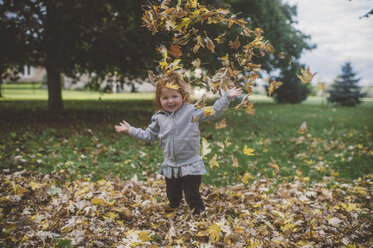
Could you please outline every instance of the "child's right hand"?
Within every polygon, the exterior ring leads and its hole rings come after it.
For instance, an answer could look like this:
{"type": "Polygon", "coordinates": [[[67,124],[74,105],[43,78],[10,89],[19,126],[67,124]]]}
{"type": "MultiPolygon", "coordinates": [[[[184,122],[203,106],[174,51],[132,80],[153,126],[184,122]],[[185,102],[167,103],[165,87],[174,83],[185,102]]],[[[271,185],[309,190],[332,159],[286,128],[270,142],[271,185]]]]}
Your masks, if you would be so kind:
{"type": "Polygon", "coordinates": [[[131,127],[129,123],[127,123],[124,119],[119,125],[115,125],[115,128],[116,132],[124,132],[129,134],[131,127]]]}

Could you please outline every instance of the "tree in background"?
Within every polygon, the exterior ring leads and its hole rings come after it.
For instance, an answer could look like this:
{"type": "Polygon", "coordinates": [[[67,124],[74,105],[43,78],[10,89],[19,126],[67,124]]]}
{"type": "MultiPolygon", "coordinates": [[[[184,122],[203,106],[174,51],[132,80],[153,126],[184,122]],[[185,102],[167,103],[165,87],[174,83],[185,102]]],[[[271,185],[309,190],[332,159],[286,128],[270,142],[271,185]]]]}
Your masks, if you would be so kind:
{"type": "Polygon", "coordinates": [[[105,1],[75,0],[2,0],[0,4],[0,24],[2,40],[6,38],[6,46],[0,50],[7,50],[1,54],[0,69],[9,67],[11,65],[22,65],[26,64],[45,67],[47,71],[48,93],[48,108],[51,113],[60,113],[63,109],[63,104],[61,92],[61,73],[72,76],[78,73],[94,74],[103,77],[107,75],[135,75],[145,71],[146,66],[153,62],[154,46],[156,37],[151,37],[151,33],[141,27],[142,6],[146,1],[117,0],[105,1]]]}
{"type": "Polygon", "coordinates": [[[353,70],[350,62],[346,62],[342,67],[342,72],[336,79],[328,91],[329,96],[327,98],[329,102],[335,103],[339,104],[343,106],[354,106],[361,103],[360,98],[365,96],[360,92],[361,88],[358,84],[361,78],[356,78],[356,74],[353,70]]]}
{"type": "Polygon", "coordinates": [[[260,27],[264,32],[263,36],[274,45],[275,53],[281,56],[273,56],[269,54],[263,58],[259,57],[254,58],[256,62],[263,65],[263,69],[277,81],[282,81],[283,85],[274,93],[275,100],[280,103],[299,103],[307,98],[310,91],[307,84],[302,83],[297,76],[301,67],[299,60],[303,51],[315,48],[315,46],[307,43],[310,38],[310,36],[304,34],[295,28],[293,24],[296,23],[297,10],[296,6],[292,6],[279,0],[264,0],[260,1],[252,0],[229,0],[234,12],[239,13],[239,17],[249,18],[251,25],[260,27]],[[279,72],[279,76],[273,76],[274,72],[279,72]]]}

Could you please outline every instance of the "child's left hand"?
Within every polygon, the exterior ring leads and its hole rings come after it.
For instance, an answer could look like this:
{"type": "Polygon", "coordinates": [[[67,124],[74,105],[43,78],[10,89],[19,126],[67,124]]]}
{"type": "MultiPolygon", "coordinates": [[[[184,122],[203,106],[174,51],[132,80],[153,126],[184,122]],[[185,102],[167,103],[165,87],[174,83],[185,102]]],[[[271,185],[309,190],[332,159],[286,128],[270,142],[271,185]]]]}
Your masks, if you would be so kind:
{"type": "Polygon", "coordinates": [[[227,95],[232,98],[235,97],[236,97],[240,96],[243,92],[242,88],[236,87],[229,89],[226,90],[227,95]]]}

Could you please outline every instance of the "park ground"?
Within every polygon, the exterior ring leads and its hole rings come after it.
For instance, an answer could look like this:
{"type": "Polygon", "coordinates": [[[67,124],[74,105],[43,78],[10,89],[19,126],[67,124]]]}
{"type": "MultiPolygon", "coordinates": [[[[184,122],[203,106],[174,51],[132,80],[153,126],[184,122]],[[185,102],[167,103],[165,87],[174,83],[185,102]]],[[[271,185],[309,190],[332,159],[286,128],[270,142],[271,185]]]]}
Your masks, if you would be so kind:
{"type": "Polygon", "coordinates": [[[193,217],[185,205],[173,213],[165,212],[167,202],[162,178],[159,173],[162,156],[158,143],[147,144],[114,132],[114,125],[124,119],[135,126],[146,127],[154,111],[151,100],[153,94],[100,94],[96,92],[63,91],[65,113],[58,116],[52,116],[47,113],[46,91],[32,86],[27,87],[16,85],[4,89],[4,97],[0,102],[0,156],[1,182],[0,209],[1,225],[0,244],[6,247],[25,245],[32,247],[50,246],[63,247],[94,246],[101,247],[283,247],[371,247],[373,211],[373,138],[373,102],[368,100],[354,108],[333,106],[315,96],[298,105],[278,105],[266,96],[254,96],[256,115],[249,115],[243,111],[233,110],[234,102],[225,114],[226,128],[217,129],[214,123],[201,123],[201,134],[204,139],[204,159],[208,172],[203,178],[202,192],[207,208],[205,216],[193,217]]]}

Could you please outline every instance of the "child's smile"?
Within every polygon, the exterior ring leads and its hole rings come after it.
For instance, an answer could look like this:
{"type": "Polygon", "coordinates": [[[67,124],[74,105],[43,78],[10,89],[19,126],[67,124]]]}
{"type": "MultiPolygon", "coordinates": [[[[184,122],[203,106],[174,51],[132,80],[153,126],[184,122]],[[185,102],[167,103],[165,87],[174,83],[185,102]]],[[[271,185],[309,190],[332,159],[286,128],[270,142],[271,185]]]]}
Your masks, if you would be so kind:
{"type": "Polygon", "coordinates": [[[181,94],[176,90],[167,88],[163,88],[161,91],[161,95],[160,100],[162,109],[168,112],[172,113],[179,109],[182,106],[183,102],[183,98],[181,94]]]}

